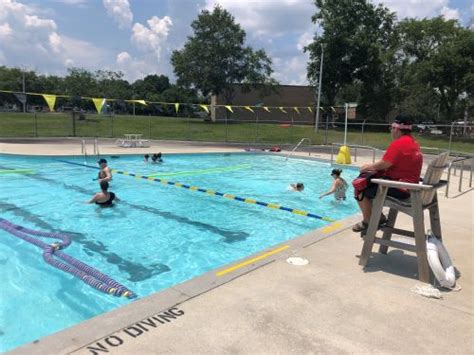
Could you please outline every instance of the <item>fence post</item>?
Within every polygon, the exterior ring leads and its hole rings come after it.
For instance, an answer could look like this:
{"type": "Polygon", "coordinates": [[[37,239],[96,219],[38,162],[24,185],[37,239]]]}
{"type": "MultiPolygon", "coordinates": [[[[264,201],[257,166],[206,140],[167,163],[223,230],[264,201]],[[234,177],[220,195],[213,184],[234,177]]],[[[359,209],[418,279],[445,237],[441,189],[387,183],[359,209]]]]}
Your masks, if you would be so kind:
{"type": "Polygon", "coordinates": [[[72,136],[75,137],[76,135],[76,116],[74,110],[71,112],[72,118],[72,136]]]}
{"type": "Polygon", "coordinates": [[[187,125],[188,135],[187,133],[188,139],[190,142],[191,140],[191,128],[190,119],[190,115],[186,118],[188,118],[187,125]]]}
{"type": "Polygon", "coordinates": [[[151,125],[152,127],[151,120],[151,114],[149,114],[149,139],[151,139],[151,125]]]}
{"type": "Polygon", "coordinates": [[[328,143],[328,130],[329,116],[330,115],[326,114],[326,121],[325,134],[325,138],[324,145],[327,145],[328,143]]]}
{"type": "Polygon", "coordinates": [[[39,137],[38,136],[37,118],[37,112],[35,111],[34,115],[35,131],[35,138],[39,137]]]}
{"type": "Polygon", "coordinates": [[[366,120],[363,120],[361,133],[361,137],[362,143],[361,145],[364,145],[365,140],[364,137],[364,129],[366,120]]]}
{"type": "Polygon", "coordinates": [[[259,141],[259,126],[258,113],[256,116],[256,136],[255,143],[258,143],[259,141]]]}
{"type": "Polygon", "coordinates": [[[114,136],[114,116],[116,115],[112,115],[111,118],[111,138],[115,137],[114,136]]]}
{"type": "Polygon", "coordinates": [[[451,150],[452,137],[453,133],[453,128],[454,122],[452,122],[450,129],[450,135],[448,148],[448,152],[452,151],[451,150]]]}

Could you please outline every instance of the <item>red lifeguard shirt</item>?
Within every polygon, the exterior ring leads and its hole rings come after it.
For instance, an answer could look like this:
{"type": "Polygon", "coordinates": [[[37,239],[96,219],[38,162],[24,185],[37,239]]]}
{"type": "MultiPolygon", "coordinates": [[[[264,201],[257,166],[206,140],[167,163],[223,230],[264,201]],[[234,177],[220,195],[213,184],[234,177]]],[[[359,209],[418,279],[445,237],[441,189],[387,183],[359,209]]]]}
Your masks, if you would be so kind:
{"type": "Polygon", "coordinates": [[[392,166],[385,171],[385,176],[394,180],[412,183],[419,183],[423,160],[419,145],[411,135],[403,135],[391,143],[387,149],[387,150],[382,158],[382,160],[392,163],[392,166]]]}

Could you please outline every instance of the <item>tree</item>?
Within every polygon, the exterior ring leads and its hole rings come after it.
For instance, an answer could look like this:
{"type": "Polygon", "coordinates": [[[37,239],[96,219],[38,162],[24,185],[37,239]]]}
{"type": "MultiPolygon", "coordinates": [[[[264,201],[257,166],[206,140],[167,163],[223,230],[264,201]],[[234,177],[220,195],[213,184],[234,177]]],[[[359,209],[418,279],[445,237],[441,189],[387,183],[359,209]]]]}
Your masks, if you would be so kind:
{"type": "Polygon", "coordinates": [[[391,59],[396,48],[397,38],[394,24],[396,15],[381,5],[376,6],[367,0],[342,0],[338,1],[324,0],[313,0],[318,10],[313,16],[312,21],[322,27],[324,33],[320,36],[316,35],[312,43],[305,48],[305,52],[309,52],[310,58],[307,68],[309,81],[314,84],[318,82],[321,53],[321,47],[324,46],[324,67],[322,81],[322,91],[324,103],[331,106],[336,104],[336,99],[345,86],[356,84],[360,89],[360,98],[358,111],[362,112],[366,117],[374,119],[384,119],[391,107],[391,90],[394,80],[391,59]]]}
{"type": "Polygon", "coordinates": [[[401,92],[399,103],[401,107],[407,106],[407,102],[413,101],[413,94],[422,91],[422,96],[430,99],[418,103],[417,108],[423,105],[439,108],[447,121],[452,121],[456,113],[457,105],[466,98],[472,98],[474,90],[474,32],[460,26],[456,20],[446,20],[441,17],[436,18],[419,20],[409,19],[402,21],[399,26],[403,41],[400,46],[399,57],[401,92]]]}
{"type": "Polygon", "coordinates": [[[205,96],[210,94],[223,96],[226,103],[230,105],[233,95],[233,84],[244,84],[245,88],[253,87],[258,84],[274,84],[275,82],[271,77],[272,72],[272,61],[263,50],[254,51],[249,47],[244,47],[245,33],[238,24],[236,24],[232,15],[220,6],[216,6],[213,11],[203,10],[191,25],[195,35],[189,37],[183,49],[172,51],[171,62],[174,68],[174,72],[178,79],[178,85],[197,89],[205,96]]]}
{"type": "Polygon", "coordinates": [[[136,98],[144,99],[154,101],[153,97],[161,93],[170,88],[170,82],[168,77],[163,75],[158,75],[154,74],[152,75],[148,75],[142,79],[136,80],[132,85],[133,93],[136,98]]]}

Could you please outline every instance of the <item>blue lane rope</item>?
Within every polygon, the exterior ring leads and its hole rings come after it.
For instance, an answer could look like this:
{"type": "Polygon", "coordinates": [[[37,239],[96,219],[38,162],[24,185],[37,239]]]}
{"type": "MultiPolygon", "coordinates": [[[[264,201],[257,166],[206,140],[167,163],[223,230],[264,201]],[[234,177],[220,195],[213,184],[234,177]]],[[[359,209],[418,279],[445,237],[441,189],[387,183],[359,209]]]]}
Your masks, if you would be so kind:
{"type": "Polygon", "coordinates": [[[78,278],[90,286],[102,292],[116,296],[122,296],[130,299],[137,297],[136,294],[118,282],[106,275],[69,255],[59,251],[65,248],[71,244],[70,238],[65,234],[46,232],[29,229],[11,222],[0,217],[0,228],[11,234],[32,244],[35,245],[43,250],[43,259],[49,264],[78,278]],[[34,237],[42,237],[58,239],[61,241],[50,245],[34,237]],[[62,259],[62,261],[55,259],[57,258],[62,259]]]}
{"type": "MultiPolygon", "coordinates": [[[[250,204],[253,204],[268,208],[280,210],[303,216],[322,220],[328,222],[336,222],[332,218],[321,216],[305,211],[288,207],[282,206],[278,204],[264,202],[255,200],[255,199],[236,196],[231,194],[223,193],[209,189],[205,189],[180,183],[158,178],[113,169],[111,169],[111,172],[123,175],[135,177],[135,178],[158,182],[164,185],[168,185],[205,193],[212,196],[218,196],[232,200],[238,201],[250,204]]],[[[69,164],[82,166],[83,167],[95,169],[100,169],[100,168],[84,164],[62,160],[58,160],[58,161],[69,164]]]]}

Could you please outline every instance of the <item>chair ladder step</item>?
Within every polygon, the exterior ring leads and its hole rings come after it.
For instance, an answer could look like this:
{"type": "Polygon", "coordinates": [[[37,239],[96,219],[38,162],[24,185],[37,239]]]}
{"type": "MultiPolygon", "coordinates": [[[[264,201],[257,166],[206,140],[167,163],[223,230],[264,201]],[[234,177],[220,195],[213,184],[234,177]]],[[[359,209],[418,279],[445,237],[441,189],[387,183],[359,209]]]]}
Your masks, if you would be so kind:
{"type": "Polygon", "coordinates": [[[375,243],[395,248],[409,251],[417,253],[416,252],[416,246],[414,245],[409,244],[391,240],[387,240],[380,238],[376,237],[374,241],[374,243],[375,243]]]}

